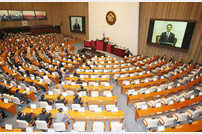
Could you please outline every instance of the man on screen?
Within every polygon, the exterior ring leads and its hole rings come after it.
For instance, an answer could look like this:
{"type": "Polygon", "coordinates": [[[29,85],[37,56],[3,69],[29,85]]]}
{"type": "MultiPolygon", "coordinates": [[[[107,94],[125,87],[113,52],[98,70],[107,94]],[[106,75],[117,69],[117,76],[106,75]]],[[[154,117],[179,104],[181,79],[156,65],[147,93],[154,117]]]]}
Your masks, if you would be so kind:
{"type": "Polygon", "coordinates": [[[164,44],[173,45],[175,37],[175,36],[176,35],[171,32],[172,26],[173,25],[169,24],[167,26],[167,32],[163,32],[160,37],[160,43],[164,44]]]}
{"type": "Polygon", "coordinates": [[[73,30],[78,31],[80,31],[80,26],[77,19],[75,20],[76,22],[73,27],[73,30]]]}

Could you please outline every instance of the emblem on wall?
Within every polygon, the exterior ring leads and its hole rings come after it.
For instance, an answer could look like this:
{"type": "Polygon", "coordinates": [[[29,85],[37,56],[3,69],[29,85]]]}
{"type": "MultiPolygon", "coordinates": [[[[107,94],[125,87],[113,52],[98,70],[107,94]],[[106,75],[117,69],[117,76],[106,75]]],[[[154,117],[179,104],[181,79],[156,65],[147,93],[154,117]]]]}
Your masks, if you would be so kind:
{"type": "Polygon", "coordinates": [[[116,20],[116,16],[114,12],[113,11],[109,11],[106,15],[106,20],[109,25],[111,25],[115,24],[116,20]]]}

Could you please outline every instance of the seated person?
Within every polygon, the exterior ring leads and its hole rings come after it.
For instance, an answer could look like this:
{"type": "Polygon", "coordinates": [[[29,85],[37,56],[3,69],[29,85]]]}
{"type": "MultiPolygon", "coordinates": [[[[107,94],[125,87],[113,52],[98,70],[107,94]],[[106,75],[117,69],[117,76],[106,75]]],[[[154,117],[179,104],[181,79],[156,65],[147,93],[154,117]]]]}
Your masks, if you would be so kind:
{"type": "Polygon", "coordinates": [[[85,90],[83,86],[82,85],[80,90],[78,90],[78,93],[82,91],[86,91],[86,88],[85,90]]]}
{"type": "Polygon", "coordinates": [[[74,76],[78,76],[78,75],[75,70],[74,75],[74,76]]]}
{"type": "Polygon", "coordinates": [[[3,119],[7,117],[7,116],[3,110],[1,108],[0,111],[0,118],[3,119]]]}
{"type": "MultiPolygon", "coordinates": [[[[37,119],[37,117],[34,117],[32,118],[33,113],[31,111],[31,113],[26,115],[26,113],[18,112],[18,116],[17,119],[20,120],[25,120],[29,123],[32,123],[36,121],[37,119]]],[[[32,124],[35,125],[35,124],[36,123],[32,124]]]]}
{"type": "Polygon", "coordinates": [[[40,90],[39,86],[35,85],[33,81],[30,83],[30,86],[32,86],[36,88],[38,92],[39,89],[40,90]]]}
{"type": "Polygon", "coordinates": [[[52,123],[52,119],[51,114],[49,111],[47,115],[46,113],[46,110],[44,109],[43,108],[42,113],[39,114],[39,120],[43,120],[47,122],[48,125],[51,125],[52,123]]]}
{"type": "MultiPolygon", "coordinates": [[[[56,123],[62,123],[66,121],[64,120],[70,116],[66,113],[67,114],[64,113],[62,108],[58,109],[59,113],[56,113],[56,123]]],[[[68,126],[70,123],[68,119],[68,121],[68,126]]]]}
{"type": "Polygon", "coordinates": [[[82,84],[80,77],[77,82],[77,84],[82,84]]]}
{"type": "Polygon", "coordinates": [[[61,99],[59,95],[57,98],[56,104],[57,103],[64,103],[64,105],[68,102],[65,102],[65,98],[61,99]]]}
{"type": "Polygon", "coordinates": [[[13,95],[18,98],[20,100],[25,99],[28,105],[29,102],[30,104],[30,102],[26,96],[25,98],[26,92],[25,94],[19,93],[19,89],[17,89],[16,92],[17,93],[13,95]]]}
{"type": "Polygon", "coordinates": [[[13,94],[10,89],[7,89],[5,85],[5,84],[1,85],[0,86],[0,93],[2,94],[6,93],[5,94],[13,95],[13,94]]]}
{"type": "Polygon", "coordinates": [[[46,99],[45,100],[45,95],[43,95],[45,94],[41,95],[41,99],[39,99],[39,103],[41,101],[46,102],[50,105],[54,104],[50,101],[46,99]]]}
{"type": "Polygon", "coordinates": [[[75,96],[75,98],[73,98],[73,100],[74,104],[78,104],[82,105],[84,103],[80,101],[82,100],[81,99],[77,93],[75,96]]]}

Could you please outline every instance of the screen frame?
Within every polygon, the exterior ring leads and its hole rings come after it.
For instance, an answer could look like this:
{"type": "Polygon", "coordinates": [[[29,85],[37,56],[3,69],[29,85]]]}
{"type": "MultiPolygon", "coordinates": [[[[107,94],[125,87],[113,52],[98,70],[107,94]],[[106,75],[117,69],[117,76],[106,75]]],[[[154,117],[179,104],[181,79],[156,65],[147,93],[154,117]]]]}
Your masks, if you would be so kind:
{"type": "MultiPolygon", "coordinates": [[[[187,20],[171,19],[164,19],[154,18],[150,18],[149,21],[148,31],[147,38],[147,42],[146,44],[150,46],[154,46],[162,48],[166,48],[175,50],[179,51],[188,52],[188,50],[189,50],[192,39],[195,29],[197,22],[196,20],[187,20]],[[150,22],[152,21],[173,21],[180,22],[195,23],[195,26],[192,32],[191,39],[190,38],[189,48],[187,49],[180,48],[172,46],[163,45],[163,44],[152,43],[150,39],[150,43],[148,40],[149,40],[149,37],[151,38],[153,37],[150,37],[151,36],[153,35],[154,26],[150,29],[150,22]],[[151,30],[152,30],[151,32],[153,33],[150,33],[150,30],[151,30]]],[[[186,34],[187,30],[188,29],[185,29],[185,33],[183,34],[186,34]]],[[[182,42],[183,44],[184,39],[184,37],[182,42]]]]}
{"type": "Polygon", "coordinates": [[[6,21],[23,21],[24,20],[23,17],[23,11],[21,10],[7,10],[8,14],[9,17],[9,14],[10,16],[9,11],[21,11],[22,15],[22,19],[20,20],[13,20],[9,19],[6,21]]]}
{"type": "Polygon", "coordinates": [[[75,33],[80,33],[85,34],[86,32],[86,25],[85,27],[86,23],[85,16],[69,16],[69,27],[70,25],[69,29],[70,27],[70,32],[75,33]],[[72,25],[71,24],[71,18],[73,17],[81,17],[82,19],[82,27],[83,31],[76,31],[71,29],[72,25]],[[84,18],[84,23],[83,21],[84,18]]]}

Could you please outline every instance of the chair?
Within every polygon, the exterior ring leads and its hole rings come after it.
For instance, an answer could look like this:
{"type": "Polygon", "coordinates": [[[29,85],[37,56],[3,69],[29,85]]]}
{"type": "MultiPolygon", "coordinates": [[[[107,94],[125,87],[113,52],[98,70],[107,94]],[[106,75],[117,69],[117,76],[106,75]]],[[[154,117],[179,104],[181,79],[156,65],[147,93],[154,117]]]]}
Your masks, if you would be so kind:
{"type": "Polygon", "coordinates": [[[81,106],[79,105],[81,104],[73,104],[71,105],[72,109],[72,110],[77,111],[78,111],[81,106]]]}
{"type": "Polygon", "coordinates": [[[185,114],[186,112],[191,119],[195,118],[199,116],[201,111],[200,109],[194,110],[196,109],[189,109],[185,111],[185,114]]]}
{"type": "Polygon", "coordinates": [[[165,105],[169,103],[171,101],[173,101],[173,98],[171,97],[167,98],[162,98],[161,97],[160,102],[165,105]]]}
{"type": "Polygon", "coordinates": [[[29,123],[25,120],[16,120],[17,125],[18,123],[19,128],[25,129],[24,128],[33,126],[35,122],[36,121],[30,121],[30,123],[29,123]]]}
{"type": "Polygon", "coordinates": [[[12,99],[13,103],[21,106],[22,104],[26,102],[26,99],[24,98],[20,100],[19,99],[19,98],[12,96],[11,97],[11,101],[12,99]]]}
{"type": "Polygon", "coordinates": [[[86,91],[79,91],[81,92],[77,93],[79,96],[79,97],[86,96],[87,95],[86,91]]]}
{"type": "Polygon", "coordinates": [[[151,107],[155,107],[157,103],[160,103],[160,99],[156,100],[151,100],[146,103],[151,107]]]}
{"type": "Polygon", "coordinates": [[[53,93],[56,94],[61,94],[62,91],[59,89],[53,89],[53,93]]]}
{"type": "Polygon", "coordinates": [[[61,123],[53,123],[53,127],[55,132],[59,132],[66,131],[68,126],[68,122],[64,123],[63,122],[61,123]]]}
{"type": "Polygon", "coordinates": [[[55,108],[58,109],[65,107],[64,103],[55,103],[55,108]]]}
{"type": "Polygon", "coordinates": [[[112,111],[113,108],[116,108],[116,105],[106,105],[106,111],[112,111]]]}
{"type": "Polygon", "coordinates": [[[195,89],[201,92],[202,91],[202,87],[201,86],[197,86],[196,88],[195,86],[195,89]]]}
{"type": "Polygon", "coordinates": [[[45,107],[50,105],[46,102],[40,101],[39,103],[39,107],[42,108],[47,108],[45,107]]]}
{"type": "Polygon", "coordinates": [[[170,126],[174,124],[175,118],[176,117],[172,117],[169,115],[167,116],[163,116],[159,117],[159,120],[162,125],[166,126],[170,126]],[[169,117],[169,118],[168,119],[168,117],[169,117]]]}
{"type": "Polygon", "coordinates": [[[49,130],[47,129],[51,127],[50,124],[51,119],[48,123],[48,125],[46,121],[40,120],[36,120],[35,124],[36,122],[36,129],[41,130],[49,130]]]}
{"type": "Polygon", "coordinates": [[[144,93],[147,91],[147,88],[141,88],[139,91],[139,93],[143,94],[144,93]]]}
{"type": "Polygon", "coordinates": [[[78,121],[80,122],[75,122],[73,125],[72,130],[82,132],[86,130],[86,124],[87,126],[86,122],[84,122],[78,121]]]}
{"type": "Polygon", "coordinates": [[[162,89],[160,90],[165,90],[166,86],[167,88],[166,84],[162,84],[164,85],[161,85],[158,87],[162,89]]]}
{"type": "Polygon", "coordinates": [[[186,113],[174,113],[173,112],[172,117],[174,117],[177,122],[179,122],[186,121],[188,116],[188,114],[186,113]]]}
{"type": "Polygon", "coordinates": [[[146,126],[144,127],[150,128],[154,128],[158,126],[159,119],[153,118],[146,118],[142,120],[144,125],[146,126]]]}
{"type": "Polygon", "coordinates": [[[32,91],[35,93],[37,93],[41,90],[37,91],[37,89],[33,86],[29,86],[31,92],[32,91]]]}
{"type": "Polygon", "coordinates": [[[74,95],[74,92],[72,91],[66,91],[67,95],[67,96],[72,95],[74,95]]]}
{"type": "Polygon", "coordinates": [[[7,94],[3,94],[3,98],[6,99],[8,99],[9,102],[13,101],[11,100],[11,96],[7,94]]]}
{"type": "Polygon", "coordinates": [[[110,122],[109,125],[110,131],[113,132],[118,132],[123,130],[123,124],[119,122],[110,122]]]}
{"type": "Polygon", "coordinates": [[[158,89],[157,88],[156,86],[152,87],[151,87],[147,90],[150,90],[150,92],[154,92],[158,89]]]}
{"type": "Polygon", "coordinates": [[[183,95],[187,98],[190,98],[193,94],[194,96],[194,91],[193,90],[191,91],[187,92],[189,93],[184,92],[181,94],[185,94],[183,95]]]}
{"type": "Polygon", "coordinates": [[[92,130],[95,132],[104,132],[105,128],[105,123],[103,122],[99,122],[95,121],[97,122],[92,122],[92,130]]]}
{"type": "Polygon", "coordinates": [[[144,106],[147,106],[146,102],[137,102],[139,103],[134,103],[135,110],[136,109],[141,109],[143,105],[144,106]]]}
{"type": "Polygon", "coordinates": [[[26,89],[26,85],[22,83],[20,83],[21,89],[26,89]]]}
{"type": "Polygon", "coordinates": [[[184,94],[180,94],[179,96],[176,95],[172,96],[173,100],[177,102],[178,102],[182,99],[180,98],[183,98],[186,96],[184,94]]]}
{"type": "Polygon", "coordinates": [[[98,97],[99,96],[99,92],[97,91],[91,91],[91,96],[94,97],[98,97]]]}
{"type": "Polygon", "coordinates": [[[97,105],[89,105],[89,110],[92,111],[96,111],[94,110],[100,107],[97,105]]]}

